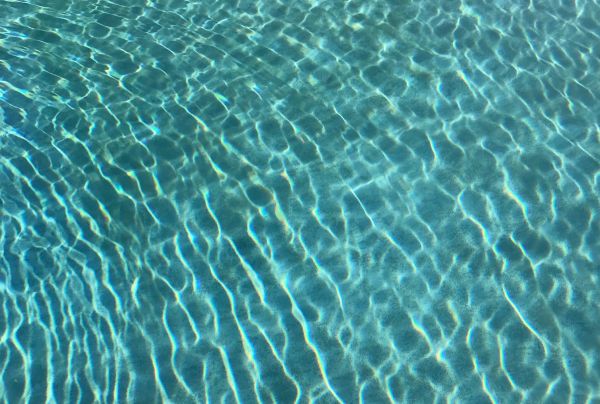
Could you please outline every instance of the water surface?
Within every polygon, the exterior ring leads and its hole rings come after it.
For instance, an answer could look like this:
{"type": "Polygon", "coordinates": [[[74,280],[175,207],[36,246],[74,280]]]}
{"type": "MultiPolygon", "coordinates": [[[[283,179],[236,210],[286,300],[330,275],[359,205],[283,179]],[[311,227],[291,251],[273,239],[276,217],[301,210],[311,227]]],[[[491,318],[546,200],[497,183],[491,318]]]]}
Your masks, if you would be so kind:
{"type": "Polygon", "coordinates": [[[599,214],[600,174],[600,5],[593,0],[569,1],[239,1],[0,1],[0,396],[7,402],[96,402],[459,403],[595,403],[600,401],[600,218],[599,214]]]}

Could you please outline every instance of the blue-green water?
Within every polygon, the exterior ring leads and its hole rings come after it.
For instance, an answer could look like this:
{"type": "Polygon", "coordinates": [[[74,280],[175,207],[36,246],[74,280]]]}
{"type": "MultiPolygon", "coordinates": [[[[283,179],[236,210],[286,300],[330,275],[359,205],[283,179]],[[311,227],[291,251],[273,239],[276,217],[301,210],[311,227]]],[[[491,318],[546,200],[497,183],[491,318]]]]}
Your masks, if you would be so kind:
{"type": "Polygon", "coordinates": [[[139,402],[416,403],[600,403],[600,4],[595,0],[279,1],[0,0],[0,402],[45,403],[139,402]]]}

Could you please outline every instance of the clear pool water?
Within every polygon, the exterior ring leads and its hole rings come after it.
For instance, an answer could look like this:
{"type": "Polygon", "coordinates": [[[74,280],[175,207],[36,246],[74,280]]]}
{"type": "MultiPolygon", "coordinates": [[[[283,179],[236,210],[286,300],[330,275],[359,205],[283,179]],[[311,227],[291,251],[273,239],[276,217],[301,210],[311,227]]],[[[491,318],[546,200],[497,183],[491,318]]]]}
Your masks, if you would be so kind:
{"type": "Polygon", "coordinates": [[[59,403],[233,403],[388,403],[600,403],[600,4],[594,0],[406,0],[254,1],[240,0],[166,1],[0,0],[0,396],[2,402],[59,403]]]}

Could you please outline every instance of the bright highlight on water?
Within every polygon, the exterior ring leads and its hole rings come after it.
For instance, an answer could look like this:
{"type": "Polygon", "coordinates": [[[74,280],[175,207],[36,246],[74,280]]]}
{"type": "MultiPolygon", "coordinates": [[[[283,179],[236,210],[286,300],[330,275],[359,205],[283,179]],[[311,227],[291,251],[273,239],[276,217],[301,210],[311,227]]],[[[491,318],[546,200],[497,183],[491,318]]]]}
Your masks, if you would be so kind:
{"type": "Polygon", "coordinates": [[[0,0],[0,401],[10,403],[600,403],[600,4],[596,1],[373,0],[279,1],[0,0]]]}

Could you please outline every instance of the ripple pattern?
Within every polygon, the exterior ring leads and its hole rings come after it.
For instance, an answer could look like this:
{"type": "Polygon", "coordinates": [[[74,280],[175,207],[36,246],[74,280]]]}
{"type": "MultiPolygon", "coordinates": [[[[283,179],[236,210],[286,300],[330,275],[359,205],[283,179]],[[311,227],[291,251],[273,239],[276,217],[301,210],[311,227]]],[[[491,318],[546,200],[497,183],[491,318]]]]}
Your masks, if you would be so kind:
{"type": "Polygon", "coordinates": [[[371,1],[123,0],[0,0],[0,397],[7,402],[342,403],[428,402],[493,403],[594,403],[600,401],[600,116],[600,5],[596,0],[497,1],[479,0],[371,1]]]}

